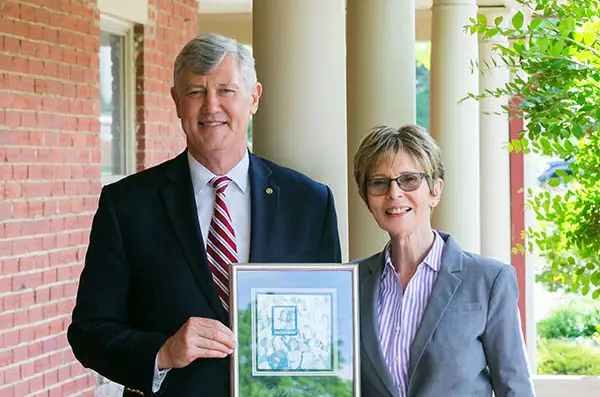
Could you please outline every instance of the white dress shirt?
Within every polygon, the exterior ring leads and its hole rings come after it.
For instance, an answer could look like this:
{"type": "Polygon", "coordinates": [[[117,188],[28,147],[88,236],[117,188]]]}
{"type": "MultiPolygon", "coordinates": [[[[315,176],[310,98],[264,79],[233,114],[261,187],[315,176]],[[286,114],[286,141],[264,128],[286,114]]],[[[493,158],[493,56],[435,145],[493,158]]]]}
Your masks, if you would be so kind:
{"type": "MultiPolygon", "coordinates": [[[[249,259],[250,247],[250,223],[251,219],[250,208],[249,159],[247,150],[241,161],[225,175],[232,181],[225,191],[225,203],[232,219],[232,225],[234,229],[239,263],[247,263],[249,259]]],[[[208,232],[213,213],[215,197],[215,190],[209,182],[217,176],[197,161],[188,151],[188,160],[197,210],[197,214],[202,234],[203,243],[205,248],[208,236],[208,232]]],[[[159,370],[157,362],[158,354],[155,361],[155,368],[153,382],[153,392],[157,393],[169,369],[159,370]]]]}
{"type": "MultiPolygon", "coordinates": [[[[247,151],[241,161],[225,175],[232,180],[225,191],[225,202],[232,219],[237,249],[239,263],[247,263],[249,259],[250,243],[250,197],[249,172],[249,156],[247,151]]],[[[209,183],[211,179],[218,177],[196,160],[187,152],[199,221],[201,229],[204,246],[206,246],[209,228],[213,213],[215,197],[215,190],[209,183]]]]}

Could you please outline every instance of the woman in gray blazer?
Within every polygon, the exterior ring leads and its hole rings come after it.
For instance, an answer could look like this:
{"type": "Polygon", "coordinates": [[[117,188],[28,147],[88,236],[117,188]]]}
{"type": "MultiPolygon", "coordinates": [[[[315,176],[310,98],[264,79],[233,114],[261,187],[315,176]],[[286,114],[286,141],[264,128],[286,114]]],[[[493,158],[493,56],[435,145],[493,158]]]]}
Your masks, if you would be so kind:
{"type": "Polygon", "coordinates": [[[493,392],[496,397],[529,397],[534,395],[519,319],[516,274],[512,266],[462,250],[449,234],[432,229],[430,220],[433,209],[439,204],[444,184],[444,167],[441,151],[432,138],[418,126],[405,126],[398,129],[384,126],[373,129],[363,141],[354,158],[354,175],[360,194],[377,224],[391,236],[383,251],[359,261],[361,316],[361,373],[362,395],[369,397],[491,397],[493,392]]]}

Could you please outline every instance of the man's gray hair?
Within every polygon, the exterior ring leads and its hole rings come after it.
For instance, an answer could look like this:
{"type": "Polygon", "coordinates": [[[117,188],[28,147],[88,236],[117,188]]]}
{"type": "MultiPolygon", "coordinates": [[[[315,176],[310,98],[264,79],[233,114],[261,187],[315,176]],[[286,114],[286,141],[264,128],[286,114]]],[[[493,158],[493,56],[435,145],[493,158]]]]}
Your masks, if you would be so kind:
{"type": "Polygon", "coordinates": [[[184,68],[189,68],[194,74],[204,75],[210,73],[214,68],[218,66],[226,55],[231,55],[237,60],[240,71],[243,77],[245,87],[249,93],[253,91],[257,81],[254,58],[249,50],[235,40],[218,34],[211,33],[197,36],[187,43],[177,56],[174,66],[174,85],[176,85],[178,77],[181,72],[184,68]]]}

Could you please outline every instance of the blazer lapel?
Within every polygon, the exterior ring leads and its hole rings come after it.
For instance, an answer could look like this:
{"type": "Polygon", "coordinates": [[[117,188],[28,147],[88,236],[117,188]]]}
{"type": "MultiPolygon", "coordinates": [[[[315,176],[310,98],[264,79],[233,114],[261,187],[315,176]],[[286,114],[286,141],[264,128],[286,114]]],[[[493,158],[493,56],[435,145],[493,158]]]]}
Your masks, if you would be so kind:
{"type": "Polygon", "coordinates": [[[228,325],[228,317],[226,312],[219,300],[208,264],[198,219],[197,210],[189,168],[186,150],[171,162],[166,174],[168,180],[161,190],[166,209],[193,275],[198,285],[205,295],[207,300],[222,322],[228,325]]]}
{"type": "Polygon", "coordinates": [[[269,262],[270,258],[269,253],[269,248],[271,241],[271,234],[277,211],[279,195],[279,187],[270,178],[272,172],[262,159],[250,154],[249,178],[250,178],[251,233],[250,250],[250,257],[249,261],[252,263],[262,263],[269,262]]]}
{"type": "Polygon", "coordinates": [[[380,280],[383,269],[384,259],[383,252],[368,259],[359,265],[366,268],[361,275],[360,282],[361,294],[360,317],[362,326],[361,329],[361,342],[371,365],[372,369],[366,373],[367,376],[380,378],[378,380],[374,380],[373,384],[383,383],[388,390],[391,396],[397,396],[397,391],[381,350],[378,326],[377,309],[380,280]]]}
{"type": "Polygon", "coordinates": [[[450,236],[440,233],[446,242],[442,255],[442,261],[436,281],[429,299],[420,325],[418,329],[410,349],[410,355],[408,373],[409,378],[408,383],[409,389],[411,384],[411,380],[422,357],[425,349],[437,327],[448,305],[455,294],[461,282],[459,278],[453,274],[461,271],[462,265],[462,251],[450,236]]]}

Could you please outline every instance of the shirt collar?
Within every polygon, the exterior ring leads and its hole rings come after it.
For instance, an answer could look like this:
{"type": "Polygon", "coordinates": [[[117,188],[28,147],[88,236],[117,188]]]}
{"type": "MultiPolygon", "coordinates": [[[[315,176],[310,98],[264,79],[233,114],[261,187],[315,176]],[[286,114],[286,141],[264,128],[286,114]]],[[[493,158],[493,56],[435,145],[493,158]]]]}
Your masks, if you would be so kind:
{"type": "MultiPolygon", "coordinates": [[[[195,196],[210,182],[208,181],[217,176],[196,160],[188,151],[187,155],[195,196]]],[[[246,194],[248,183],[249,159],[248,151],[246,151],[241,161],[237,164],[225,175],[233,181],[244,194],[246,194]]]]}
{"type": "MultiPolygon", "coordinates": [[[[439,272],[440,268],[443,248],[445,244],[443,240],[436,230],[433,230],[434,234],[434,242],[430,250],[424,259],[422,263],[428,265],[433,271],[439,272]]],[[[392,270],[395,273],[391,258],[391,241],[386,244],[385,250],[385,266],[384,271],[392,270]]]]}

